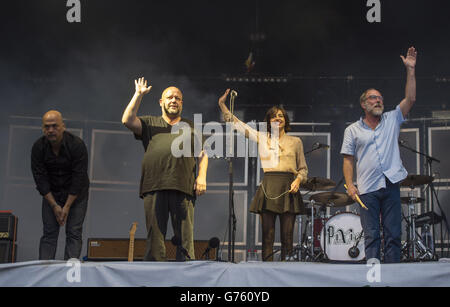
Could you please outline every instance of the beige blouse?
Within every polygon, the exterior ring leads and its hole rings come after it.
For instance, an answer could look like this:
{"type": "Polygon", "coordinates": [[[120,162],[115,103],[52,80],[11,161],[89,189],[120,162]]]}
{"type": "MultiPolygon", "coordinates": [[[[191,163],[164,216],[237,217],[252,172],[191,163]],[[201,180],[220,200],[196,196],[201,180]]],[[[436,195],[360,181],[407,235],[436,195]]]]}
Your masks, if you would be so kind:
{"type": "MultiPolygon", "coordinates": [[[[270,138],[268,134],[269,133],[259,132],[241,121],[235,116],[233,116],[233,124],[237,131],[243,134],[249,139],[258,143],[259,155],[264,172],[289,172],[294,173],[297,177],[301,178],[300,182],[303,183],[307,181],[308,168],[307,167],[303,149],[303,143],[299,137],[290,136],[286,134],[280,138],[270,138]]],[[[225,119],[231,119],[230,113],[225,115],[225,119]]]]}

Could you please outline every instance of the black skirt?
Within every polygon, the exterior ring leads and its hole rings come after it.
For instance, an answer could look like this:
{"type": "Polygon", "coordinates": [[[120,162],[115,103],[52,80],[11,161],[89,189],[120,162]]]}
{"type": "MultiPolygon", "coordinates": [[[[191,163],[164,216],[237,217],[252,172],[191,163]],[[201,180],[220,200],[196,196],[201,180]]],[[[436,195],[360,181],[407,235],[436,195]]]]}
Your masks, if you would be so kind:
{"type": "Polygon", "coordinates": [[[258,188],[250,206],[250,212],[256,213],[260,213],[264,211],[270,211],[278,214],[287,213],[287,212],[297,214],[305,214],[305,210],[300,191],[294,194],[287,192],[290,190],[292,182],[296,179],[293,173],[283,172],[266,172],[262,182],[258,188]]]}

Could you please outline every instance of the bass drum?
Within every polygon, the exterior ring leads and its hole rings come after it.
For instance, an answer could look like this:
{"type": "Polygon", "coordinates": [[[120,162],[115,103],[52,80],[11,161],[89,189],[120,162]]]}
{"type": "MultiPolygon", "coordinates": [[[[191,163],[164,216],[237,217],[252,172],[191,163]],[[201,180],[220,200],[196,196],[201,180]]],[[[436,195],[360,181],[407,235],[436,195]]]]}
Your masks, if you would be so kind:
{"type": "Polygon", "coordinates": [[[365,258],[364,241],[364,237],[359,215],[349,212],[345,212],[341,213],[338,213],[328,219],[320,234],[320,242],[322,250],[327,256],[329,260],[336,261],[353,262],[361,261],[365,258]],[[351,250],[359,239],[356,249],[351,250]],[[326,244],[324,244],[324,238],[326,239],[326,244]],[[326,229],[326,235],[324,236],[324,232],[326,229]],[[357,253],[352,253],[353,250],[357,253]]]}

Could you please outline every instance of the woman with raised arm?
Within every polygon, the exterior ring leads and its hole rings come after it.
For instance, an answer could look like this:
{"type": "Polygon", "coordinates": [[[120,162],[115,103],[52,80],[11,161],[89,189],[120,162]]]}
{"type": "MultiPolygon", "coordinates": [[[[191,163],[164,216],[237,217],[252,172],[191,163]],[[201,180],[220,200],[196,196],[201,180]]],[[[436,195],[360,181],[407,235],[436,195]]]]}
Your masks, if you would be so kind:
{"type": "Polygon", "coordinates": [[[225,103],[230,90],[228,88],[222,97],[220,97],[218,103],[226,121],[231,121],[237,130],[253,141],[257,142],[261,162],[264,173],[264,177],[251,203],[250,212],[259,214],[262,227],[262,261],[273,261],[273,247],[275,236],[275,222],[278,215],[280,220],[281,250],[281,261],[285,260],[291,256],[293,248],[293,235],[296,215],[304,213],[304,207],[301,195],[299,191],[300,185],[306,181],[308,171],[303,150],[303,144],[300,138],[285,134],[290,130],[289,118],[283,107],[275,106],[268,110],[264,120],[267,125],[267,131],[258,131],[250,127],[231,114],[225,103]]]}

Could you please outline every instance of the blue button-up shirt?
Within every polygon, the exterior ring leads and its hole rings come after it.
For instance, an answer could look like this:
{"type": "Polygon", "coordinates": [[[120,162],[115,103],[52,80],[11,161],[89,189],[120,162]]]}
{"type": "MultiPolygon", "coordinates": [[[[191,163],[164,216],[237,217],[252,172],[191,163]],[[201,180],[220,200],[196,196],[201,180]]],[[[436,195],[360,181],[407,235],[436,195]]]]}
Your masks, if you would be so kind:
{"type": "Polygon", "coordinates": [[[341,150],[341,154],[354,156],[356,163],[357,182],[359,193],[362,194],[373,192],[386,187],[386,176],[392,183],[396,183],[406,178],[407,172],[402,164],[398,142],[401,124],[405,122],[399,104],[395,110],[383,114],[380,122],[377,127],[373,130],[365,124],[362,118],[358,121],[347,127],[344,134],[344,138],[341,150]]]}

